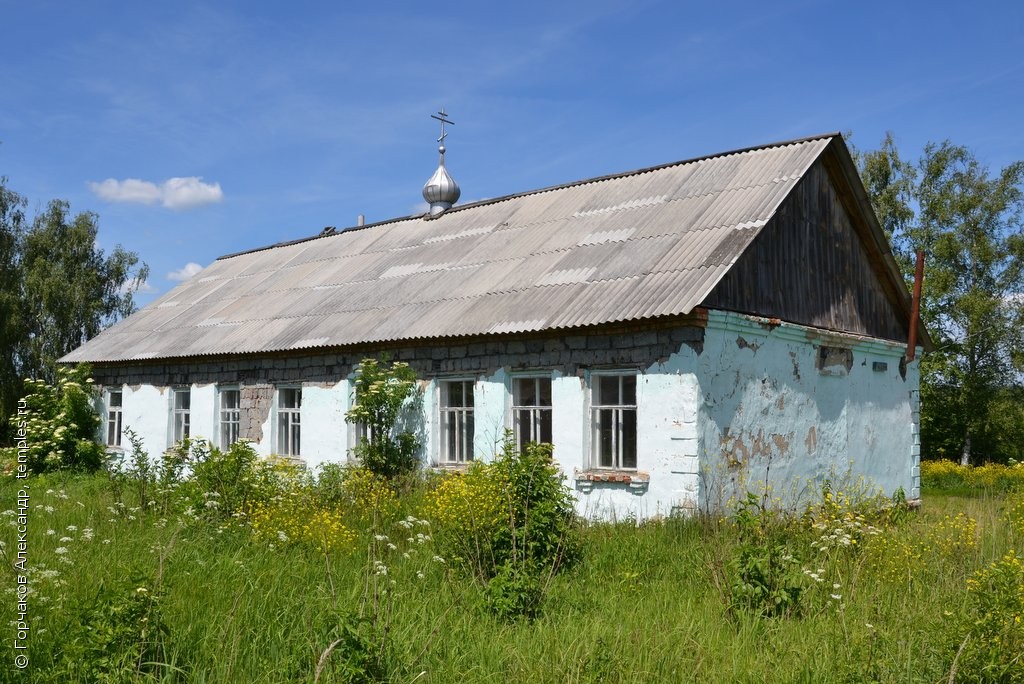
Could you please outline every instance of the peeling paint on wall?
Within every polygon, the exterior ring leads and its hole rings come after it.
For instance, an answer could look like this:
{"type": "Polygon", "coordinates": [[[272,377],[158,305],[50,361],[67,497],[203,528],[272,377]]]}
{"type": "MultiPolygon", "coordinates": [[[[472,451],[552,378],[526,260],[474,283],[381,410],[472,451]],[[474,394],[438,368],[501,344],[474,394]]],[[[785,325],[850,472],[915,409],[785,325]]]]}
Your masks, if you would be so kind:
{"type": "Polygon", "coordinates": [[[705,498],[718,490],[720,501],[704,501],[711,506],[720,505],[739,488],[756,489],[766,483],[783,499],[805,496],[825,479],[836,481],[860,476],[889,494],[901,487],[912,492],[912,456],[911,431],[904,428],[913,422],[908,393],[917,386],[917,376],[909,374],[906,382],[895,373],[875,373],[871,361],[882,359],[894,368],[903,351],[897,345],[882,341],[824,333],[816,337],[813,330],[785,324],[768,329],[737,314],[710,311],[706,336],[707,348],[717,350],[713,357],[700,359],[695,370],[704,397],[701,422],[702,468],[705,474],[705,498]],[[756,358],[735,342],[737,335],[759,347],[756,358]],[[825,371],[807,374],[800,369],[816,367],[825,371]]]}
{"type": "Polygon", "coordinates": [[[755,342],[750,342],[742,336],[737,336],[736,341],[737,346],[741,349],[749,349],[755,353],[761,345],[755,342]]]}
{"type": "Polygon", "coordinates": [[[805,439],[805,445],[808,456],[813,456],[815,454],[817,445],[817,430],[816,426],[812,425],[808,429],[806,438],[805,439]]]}
{"type": "MultiPolygon", "coordinates": [[[[769,481],[777,494],[796,493],[848,472],[863,476],[890,494],[898,486],[915,496],[918,491],[916,407],[910,393],[917,390],[917,363],[905,366],[906,380],[896,371],[903,347],[882,341],[815,332],[804,327],[709,311],[707,328],[688,328],[675,335],[675,351],[615,366],[608,360],[634,358],[618,349],[591,350],[590,337],[572,338],[580,358],[596,359],[600,350],[602,370],[637,372],[637,477],[594,478],[590,456],[592,436],[590,398],[591,372],[586,364],[560,356],[557,367],[543,366],[544,351],[530,352],[525,343],[516,364],[458,374],[475,379],[476,457],[490,460],[510,419],[509,379],[522,360],[537,355],[536,373],[551,376],[554,455],[575,494],[579,513],[605,519],[641,518],[722,506],[730,489],[755,488],[758,480],[769,481]],[[843,373],[800,372],[820,362],[843,373]],[[875,360],[887,363],[887,373],[873,370],[875,360]],[[846,350],[820,356],[821,346],[846,350]]],[[[349,435],[345,417],[351,400],[349,380],[317,378],[303,384],[301,457],[311,469],[326,461],[346,461],[349,435]]],[[[151,456],[162,452],[169,443],[169,399],[164,386],[126,385],[123,400],[124,424],[140,433],[151,456]]],[[[229,384],[240,389],[241,432],[263,456],[272,454],[275,386],[270,380],[235,376],[229,384]]],[[[429,375],[418,383],[423,392],[411,410],[408,425],[422,439],[424,462],[437,457],[436,376],[429,375]]],[[[193,425],[216,438],[216,384],[193,385],[193,425]]],[[[645,338],[621,334],[622,343],[643,342],[645,338]]]]}

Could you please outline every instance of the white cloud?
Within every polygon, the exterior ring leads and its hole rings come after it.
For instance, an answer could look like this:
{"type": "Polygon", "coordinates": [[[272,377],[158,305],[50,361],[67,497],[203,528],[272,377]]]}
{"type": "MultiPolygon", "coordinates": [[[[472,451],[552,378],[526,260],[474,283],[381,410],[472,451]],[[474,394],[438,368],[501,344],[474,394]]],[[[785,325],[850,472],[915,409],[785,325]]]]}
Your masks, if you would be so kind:
{"type": "Polygon", "coordinates": [[[187,281],[203,270],[203,268],[200,264],[193,262],[189,262],[180,269],[167,273],[166,277],[169,280],[181,282],[187,281]]]}
{"type": "Polygon", "coordinates": [[[208,184],[202,182],[200,177],[189,177],[187,178],[172,178],[164,182],[162,186],[164,206],[174,209],[185,209],[220,202],[224,196],[219,183],[208,184]]]}
{"type": "Polygon", "coordinates": [[[103,200],[122,203],[158,204],[171,209],[186,209],[219,202],[223,199],[223,193],[219,183],[203,183],[201,177],[175,177],[158,184],[154,182],[131,178],[122,180],[109,178],[101,182],[92,182],[88,184],[93,193],[103,200]]]}
{"type": "Polygon", "coordinates": [[[157,288],[152,285],[148,281],[143,281],[140,283],[134,280],[130,280],[122,284],[120,288],[118,288],[118,293],[122,295],[130,293],[149,294],[157,292],[157,288]]]}

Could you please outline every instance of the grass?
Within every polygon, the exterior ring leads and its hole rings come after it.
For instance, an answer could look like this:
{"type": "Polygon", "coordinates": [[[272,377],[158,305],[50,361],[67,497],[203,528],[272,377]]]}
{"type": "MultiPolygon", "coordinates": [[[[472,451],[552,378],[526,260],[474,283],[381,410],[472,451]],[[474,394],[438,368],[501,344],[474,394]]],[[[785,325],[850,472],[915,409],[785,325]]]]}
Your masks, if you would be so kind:
{"type": "MultiPolygon", "coordinates": [[[[118,621],[109,606],[131,600],[140,586],[156,595],[165,632],[157,665],[130,668],[120,681],[257,682],[312,682],[320,655],[360,613],[379,619],[369,643],[377,649],[383,632],[388,676],[396,682],[639,682],[733,681],[748,682],[945,682],[970,612],[966,579],[1013,548],[1024,549],[1024,532],[1005,520],[1006,493],[957,496],[926,492],[924,508],[875,537],[865,537],[861,551],[818,556],[808,543],[815,535],[783,531],[782,539],[803,559],[797,573],[806,584],[798,615],[769,619],[729,608],[729,593],[722,588],[728,561],[741,542],[735,525],[719,520],[672,520],[641,525],[594,525],[583,530],[584,561],[552,579],[541,619],[508,623],[493,618],[483,606],[482,589],[447,562],[436,562],[433,543],[407,542],[407,531],[392,521],[361,529],[354,548],[325,555],[310,546],[258,543],[242,524],[132,509],[129,489],[119,498],[104,475],[30,478],[29,561],[32,571],[30,666],[22,672],[11,667],[16,571],[3,571],[0,619],[5,651],[0,681],[74,681],[46,674],[59,666],[64,652],[95,637],[84,632],[85,616],[101,614],[100,626],[118,621]],[[977,525],[948,531],[949,521],[962,512],[977,525]],[[823,583],[815,583],[800,571],[825,569],[823,583]],[[392,552],[373,534],[385,534],[398,547],[392,552]],[[388,567],[387,574],[375,574],[374,559],[388,567]]],[[[320,681],[339,681],[347,642],[332,652],[320,681]]],[[[17,536],[9,515],[0,521],[8,569],[13,561],[17,536]]],[[[0,509],[15,509],[19,481],[0,480],[0,509]]],[[[394,520],[420,512],[415,497],[407,497],[394,520]]]]}

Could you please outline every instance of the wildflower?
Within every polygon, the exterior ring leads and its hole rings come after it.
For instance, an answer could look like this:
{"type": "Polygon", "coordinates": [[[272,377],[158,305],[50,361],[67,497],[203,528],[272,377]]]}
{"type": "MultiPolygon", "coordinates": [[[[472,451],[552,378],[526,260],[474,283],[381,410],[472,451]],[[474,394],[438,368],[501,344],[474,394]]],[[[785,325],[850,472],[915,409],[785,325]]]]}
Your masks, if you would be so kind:
{"type": "Polygon", "coordinates": [[[70,532],[74,532],[78,530],[77,526],[73,525],[67,525],[66,530],[70,532]]]}
{"type": "Polygon", "coordinates": [[[52,536],[56,534],[56,531],[52,529],[48,529],[46,533],[48,537],[49,536],[52,536]]]}
{"type": "Polygon", "coordinates": [[[445,563],[445,558],[444,560],[441,556],[435,555],[434,555],[432,559],[433,562],[441,563],[445,563]]]}
{"type": "Polygon", "coordinates": [[[68,553],[68,549],[65,547],[57,547],[54,551],[56,554],[61,555],[68,553]]]}
{"type": "Polygon", "coordinates": [[[72,537],[68,537],[64,536],[66,537],[62,537],[58,540],[61,544],[73,541],[72,537]]]}
{"type": "Polygon", "coordinates": [[[103,539],[101,543],[105,545],[107,545],[111,543],[111,540],[109,539],[103,539]]]}
{"type": "Polygon", "coordinates": [[[144,587],[139,587],[136,589],[136,593],[140,595],[143,595],[148,593],[148,589],[144,587]]]}
{"type": "Polygon", "coordinates": [[[393,543],[388,542],[387,546],[388,550],[389,550],[393,551],[397,549],[397,546],[393,543]]]}
{"type": "Polygon", "coordinates": [[[416,577],[419,579],[424,579],[425,576],[423,572],[421,571],[417,571],[416,573],[416,577]]]}
{"type": "Polygon", "coordinates": [[[388,535],[380,534],[375,534],[373,538],[377,541],[387,541],[390,539],[386,536],[388,535]]]}
{"type": "Polygon", "coordinates": [[[841,600],[842,596],[838,594],[830,594],[831,598],[835,600],[841,600]]]}

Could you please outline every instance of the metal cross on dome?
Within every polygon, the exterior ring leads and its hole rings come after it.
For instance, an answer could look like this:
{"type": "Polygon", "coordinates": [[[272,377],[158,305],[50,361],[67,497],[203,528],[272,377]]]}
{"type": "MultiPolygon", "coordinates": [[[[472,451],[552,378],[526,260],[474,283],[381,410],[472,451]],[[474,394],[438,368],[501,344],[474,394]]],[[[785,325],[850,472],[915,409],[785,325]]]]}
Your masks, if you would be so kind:
{"type": "Polygon", "coordinates": [[[452,121],[447,118],[448,116],[443,107],[437,114],[431,114],[430,117],[440,121],[441,130],[441,134],[437,141],[439,143],[443,146],[447,134],[445,131],[445,125],[455,125],[452,121]]]}

